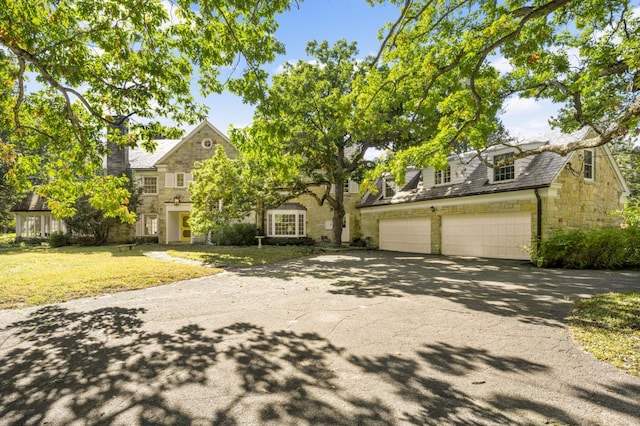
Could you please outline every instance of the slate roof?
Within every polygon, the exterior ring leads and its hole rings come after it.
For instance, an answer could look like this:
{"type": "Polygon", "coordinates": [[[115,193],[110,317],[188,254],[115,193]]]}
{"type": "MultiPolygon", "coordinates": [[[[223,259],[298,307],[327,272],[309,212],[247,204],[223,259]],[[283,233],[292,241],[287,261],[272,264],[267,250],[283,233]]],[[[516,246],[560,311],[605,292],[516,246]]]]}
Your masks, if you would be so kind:
{"type": "Polygon", "coordinates": [[[129,152],[129,161],[131,169],[153,169],[157,161],[159,160],[178,144],[181,140],[164,139],[162,140],[156,140],[157,144],[157,149],[153,152],[147,152],[144,148],[140,147],[133,148],[129,152]]]}
{"type": "MultiPolygon", "coordinates": [[[[440,185],[424,188],[419,185],[422,169],[410,169],[406,175],[406,185],[391,199],[383,197],[383,184],[382,179],[377,180],[377,194],[367,193],[363,198],[361,204],[362,208],[385,205],[460,197],[498,193],[538,188],[548,187],[566,164],[571,155],[563,156],[550,152],[544,152],[535,156],[527,166],[514,180],[503,182],[489,183],[487,166],[478,161],[472,162],[468,165],[474,168],[463,182],[446,185],[440,185]]],[[[548,143],[563,145],[586,138],[589,132],[587,128],[570,134],[551,133],[538,136],[522,142],[524,144],[542,145],[548,143]]]]}
{"type": "Polygon", "coordinates": [[[13,212],[25,212],[46,211],[50,211],[49,207],[48,209],[46,198],[41,196],[36,193],[31,193],[26,195],[24,199],[23,199],[12,207],[11,210],[13,212]]]}

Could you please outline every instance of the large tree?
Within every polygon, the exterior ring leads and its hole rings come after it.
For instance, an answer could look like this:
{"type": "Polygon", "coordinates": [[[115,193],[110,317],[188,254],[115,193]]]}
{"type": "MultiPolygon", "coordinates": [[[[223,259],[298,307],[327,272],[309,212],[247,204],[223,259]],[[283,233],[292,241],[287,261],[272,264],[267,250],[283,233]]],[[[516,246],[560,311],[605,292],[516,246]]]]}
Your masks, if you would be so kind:
{"type": "MultiPolygon", "coordinates": [[[[563,154],[579,148],[599,146],[615,141],[629,134],[637,134],[640,114],[640,33],[638,10],[630,0],[469,0],[445,1],[419,0],[390,0],[401,9],[398,19],[381,30],[382,47],[374,62],[388,65],[391,70],[383,88],[404,97],[400,110],[405,120],[396,121],[411,138],[403,139],[386,167],[401,179],[407,165],[425,165],[440,161],[461,142],[479,149],[485,147],[490,134],[496,130],[496,117],[509,99],[519,97],[551,100],[562,107],[556,117],[549,117],[553,125],[567,132],[587,125],[595,130],[597,137],[568,146],[546,145],[535,150],[518,154],[522,156],[544,151],[553,151],[563,154]],[[509,71],[498,70],[496,63],[508,63],[509,71]]],[[[371,87],[372,98],[380,92],[380,87],[371,87]]],[[[369,0],[373,4],[383,0],[369,0]]]]}
{"type": "Polygon", "coordinates": [[[277,25],[274,17],[288,7],[290,0],[255,1],[237,0],[216,1],[204,0],[3,0],[0,8],[0,128],[8,130],[13,139],[0,141],[0,152],[3,162],[9,166],[7,177],[17,186],[27,187],[34,174],[46,183],[37,190],[47,197],[54,213],[61,216],[72,216],[76,199],[87,196],[94,207],[125,220],[133,220],[128,204],[125,178],[102,176],[102,159],[108,149],[105,138],[119,147],[141,145],[153,150],[152,138],[158,134],[175,135],[177,131],[161,127],[160,120],[172,121],[180,125],[197,122],[206,114],[206,109],[193,100],[191,82],[196,80],[203,95],[221,91],[226,82],[231,89],[242,90],[247,99],[256,100],[266,76],[259,66],[285,50],[273,37],[277,25]],[[223,67],[243,69],[236,80],[219,70],[223,67]],[[123,134],[117,130],[128,119],[130,134],[123,134]],[[105,127],[113,130],[105,135],[105,127]]]}
{"type": "Polygon", "coordinates": [[[393,103],[389,102],[377,106],[369,102],[370,98],[361,96],[370,86],[379,84],[386,74],[384,68],[366,66],[359,60],[356,44],[340,40],[332,46],[325,42],[308,42],[307,53],[313,60],[285,64],[281,73],[273,76],[272,84],[262,100],[257,104],[253,122],[250,127],[232,134],[232,139],[246,160],[261,164],[256,168],[275,175],[278,185],[270,190],[280,194],[279,201],[305,194],[315,199],[319,205],[329,205],[333,211],[333,242],[340,245],[342,226],[345,212],[343,187],[349,179],[358,180],[366,163],[364,156],[369,148],[386,148],[395,137],[394,116],[391,110],[393,103]]]}

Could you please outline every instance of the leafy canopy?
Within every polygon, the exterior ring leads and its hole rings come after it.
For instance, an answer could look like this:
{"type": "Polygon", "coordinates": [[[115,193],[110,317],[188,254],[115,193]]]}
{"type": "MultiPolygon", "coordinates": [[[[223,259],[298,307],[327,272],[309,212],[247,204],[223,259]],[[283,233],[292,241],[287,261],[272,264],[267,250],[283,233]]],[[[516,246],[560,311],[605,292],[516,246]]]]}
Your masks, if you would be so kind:
{"type": "MultiPolygon", "coordinates": [[[[385,93],[386,98],[402,99],[399,110],[404,120],[396,119],[403,136],[387,166],[401,180],[408,165],[421,166],[440,162],[459,142],[478,149],[484,148],[489,137],[497,128],[498,117],[506,101],[515,96],[550,100],[562,106],[559,115],[550,118],[552,124],[567,132],[589,125],[596,131],[598,137],[579,143],[562,147],[548,145],[531,152],[519,154],[523,156],[543,151],[553,151],[563,154],[576,149],[601,145],[614,141],[630,133],[637,134],[640,114],[640,24],[638,9],[631,0],[470,0],[448,1],[414,0],[390,0],[402,9],[399,18],[380,31],[382,46],[374,62],[388,65],[390,72],[383,86],[371,87],[373,95],[385,93]],[[501,60],[509,64],[507,72],[495,65],[501,60]]],[[[368,0],[372,5],[383,0],[368,0]]]]}
{"type": "Polygon", "coordinates": [[[387,71],[385,67],[371,67],[359,60],[356,44],[340,40],[331,46],[326,42],[310,41],[307,46],[307,53],[313,60],[285,64],[281,73],[273,76],[271,85],[262,100],[257,104],[252,125],[248,128],[234,132],[231,137],[247,162],[251,161],[260,172],[271,176],[263,181],[274,184],[269,191],[281,195],[270,200],[280,202],[305,194],[313,198],[322,206],[326,201],[333,209],[335,238],[338,242],[345,210],[342,188],[349,179],[359,180],[365,165],[364,154],[370,148],[386,148],[395,135],[394,116],[389,109],[390,101],[378,106],[374,104],[368,90],[383,81],[387,71]]]}
{"type": "Polygon", "coordinates": [[[159,134],[175,137],[177,132],[161,125],[160,120],[192,124],[204,117],[207,110],[193,100],[190,82],[197,81],[203,96],[221,91],[225,84],[252,100],[258,98],[267,75],[258,67],[284,51],[284,46],[273,37],[276,27],[275,16],[289,7],[289,0],[277,0],[254,2],[243,0],[212,1],[208,0],[149,0],[142,3],[136,0],[2,0],[0,14],[0,128],[13,135],[12,140],[0,140],[0,159],[9,169],[7,175],[14,185],[28,188],[34,179],[44,184],[37,190],[47,196],[54,213],[60,216],[72,216],[76,199],[86,195],[93,206],[128,222],[134,219],[127,206],[129,194],[123,187],[127,179],[102,175],[102,159],[107,151],[105,138],[120,147],[141,145],[148,149],[154,149],[152,139],[159,134]],[[105,135],[105,127],[119,127],[125,119],[129,119],[130,134],[114,130],[105,135]],[[236,80],[224,73],[239,66],[244,70],[236,80]]]}

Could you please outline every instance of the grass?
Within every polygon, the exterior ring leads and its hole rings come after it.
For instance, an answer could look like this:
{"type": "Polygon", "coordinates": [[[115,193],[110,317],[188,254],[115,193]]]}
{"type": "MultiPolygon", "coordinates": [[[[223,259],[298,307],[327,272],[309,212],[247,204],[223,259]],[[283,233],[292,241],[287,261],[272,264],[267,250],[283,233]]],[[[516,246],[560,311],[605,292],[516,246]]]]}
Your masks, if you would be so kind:
{"type": "Polygon", "coordinates": [[[207,265],[217,267],[236,268],[263,265],[308,255],[317,252],[315,248],[290,246],[282,247],[266,246],[259,250],[257,246],[249,247],[175,246],[168,250],[166,246],[152,245],[139,245],[133,250],[118,251],[115,246],[97,247],[69,247],[51,248],[44,246],[34,246],[9,244],[15,238],[15,234],[0,235],[0,309],[24,307],[62,302],[75,298],[93,296],[122,291],[152,287],[177,281],[215,274],[220,270],[209,267],[189,265],[148,258],[141,253],[145,251],[167,251],[168,255],[201,261],[207,265]]]}
{"type": "Polygon", "coordinates": [[[259,249],[255,246],[243,247],[211,246],[177,246],[167,251],[168,255],[200,261],[210,266],[226,268],[240,268],[265,265],[295,258],[307,256],[318,252],[317,248],[306,246],[264,246],[259,249]]]}
{"type": "Polygon", "coordinates": [[[30,306],[62,302],[70,299],[136,289],[151,287],[181,280],[215,274],[220,270],[199,266],[188,265],[152,259],[142,255],[142,251],[150,248],[142,246],[130,251],[118,252],[115,247],[71,247],[51,248],[40,246],[5,245],[0,245],[0,309],[30,306]]]}
{"type": "Polygon", "coordinates": [[[609,293],[597,295],[589,299],[577,301],[569,318],[569,325],[576,341],[587,351],[599,359],[607,362],[633,375],[640,377],[640,292],[632,292],[628,293],[609,293]]]}

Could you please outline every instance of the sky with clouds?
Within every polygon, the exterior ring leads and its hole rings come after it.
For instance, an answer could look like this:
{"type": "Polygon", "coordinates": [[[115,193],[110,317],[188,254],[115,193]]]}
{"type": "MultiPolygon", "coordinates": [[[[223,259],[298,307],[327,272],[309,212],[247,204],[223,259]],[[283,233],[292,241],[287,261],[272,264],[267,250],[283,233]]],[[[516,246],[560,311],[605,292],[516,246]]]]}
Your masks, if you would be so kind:
{"type": "MultiPolygon", "coordinates": [[[[372,7],[364,0],[306,0],[279,17],[278,39],[286,45],[287,53],[277,58],[275,62],[266,66],[266,70],[273,74],[277,73],[284,62],[310,59],[305,54],[306,43],[314,39],[318,41],[326,40],[331,44],[344,37],[348,42],[357,41],[361,57],[377,52],[379,46],[378,31],[385,24],[396,19],[398,15],[398,9],[387,4],[372,7]]],[[[547,119],[557,112],[557,107],[549,101],[536,101],[532,99],[513,98],[506,103],[502,117],[503,122],[511,134],[519,138],[526,138],[551,131],[547,119]]],[[[229,126],[243,127],[251,123],[253,112],[253,106],[243,104],[241,98],[228,94],[210,96],[199,100],[210,107],[208,120],[224,133],[228,133],[229,126]]],[[[503,58],[495,58],[494,65],[500,70],[505,71],[509,70],[509,63],[503,58]]]]}

